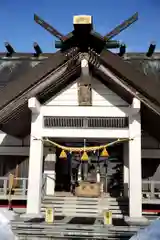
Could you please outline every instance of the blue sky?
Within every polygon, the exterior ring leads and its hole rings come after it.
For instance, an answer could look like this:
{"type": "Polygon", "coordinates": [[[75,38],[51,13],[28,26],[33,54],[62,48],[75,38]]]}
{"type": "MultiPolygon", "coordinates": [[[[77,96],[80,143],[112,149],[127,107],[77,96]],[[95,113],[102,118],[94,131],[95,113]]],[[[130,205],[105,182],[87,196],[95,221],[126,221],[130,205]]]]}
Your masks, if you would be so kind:
{"type": "Polygon", "coordinates": [[[133,14],[137,11],[139,12],[139,20],[129,28],[119,35],[115,39],[125,42],[128,48],[128,51],[146,51],[151,41],[156,41],[157,45],[157,50],[160,50],[160,0],[111,0],[85,0],[77,1],[69,0],[67,1],[63,0],[59,1],[55,0],[0,0],[0,52],[5,51],[3,42],[8,41],[13,45],[17,52],[19,51],[24,52],[32,52],[32,42],[37,41],[45,52],[50,52],[54,51],[54,38],[34,22],[33,18],[33,14],[36,13],[55,27],[61,32],[65,34],[72,30],[72,21],[73,15],[80,14],[88,14],[93,15],[95,29],[102,34],[104,34],[111,30],[118,24],[133,14]]]}

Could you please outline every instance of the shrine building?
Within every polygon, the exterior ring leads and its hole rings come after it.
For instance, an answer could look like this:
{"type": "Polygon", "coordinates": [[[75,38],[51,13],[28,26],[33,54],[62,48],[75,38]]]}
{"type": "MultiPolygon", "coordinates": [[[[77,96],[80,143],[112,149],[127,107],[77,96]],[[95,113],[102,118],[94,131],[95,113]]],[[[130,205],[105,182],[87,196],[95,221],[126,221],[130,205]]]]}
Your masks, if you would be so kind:
{"type": "MultiPolygon", "coordinates": [[[[128,199],[128,217],[132,219],[140,219],[143,215],[143,202],[158,202],[160,197],[160,131],[159,127],[160,115],[160,53],[155,51],[156,46],[153,42],[145,53],[128,53],[125,45],[111,39],[114,35],[102,36],[94,31],[91,16],[74,16],[73,21],[74,30],[66,36],[59,35],[55,29],[49,30],[52,34],[59,38],[55,45],[59,50],[54,53],[43,53],[38,43],[34,43],[35,53],[17,53],[9,42],[5,44],[6,52],[0,54],[0,194],[0,200],[6,199],[9,174],[13,174],[17,181],[13,198],[26,200],[26,214],[40,214],[42,196],[54,196],[61,191],[64,196],[71,193],[73,163],[78,165],[76,182],[89,181],[88,176],[92,173],[92,181],[99,184],[99,199],[103,196],[110,196],[110,182],[114,180],[116,165],[120,166],[121,178],[119,184],[119,197],[128,199]],[[113,53],[112,48],[118,49],[113,53]]],[[[43,28],[43,22],[38,21],[35,15],[35,19],[43,28]]]]}

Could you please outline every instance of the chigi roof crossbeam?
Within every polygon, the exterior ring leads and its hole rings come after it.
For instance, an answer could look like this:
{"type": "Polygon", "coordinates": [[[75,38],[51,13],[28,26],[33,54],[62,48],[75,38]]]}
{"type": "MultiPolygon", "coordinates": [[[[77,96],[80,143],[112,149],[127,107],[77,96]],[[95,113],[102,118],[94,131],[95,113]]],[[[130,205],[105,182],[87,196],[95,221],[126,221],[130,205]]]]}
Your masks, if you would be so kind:
{"type": "MultiPolygon", "coordinates": [[[[137,12],[117,26],[111,31],[103,36],[97,32],[93,28],[93,17],[89,15],[78,15],[73,17],[73,31],[72,31],[66,35],[63,34],[40,17],[34,13],[34,21],[55,37],[59,39],[55,41],[55,48],[59,49],[63,52],[73,47],[77,47],[83,52],[88,52],[88,49],[91,49],[97,53],[100,54],[103,49],[120,49],[116,52],[120,57],[124,56],[127,50],[126,44],[116,40],[111,40],[115,37],[120,33],[126,29],[138,20],[138,14],[137,12]]],[[[6,51],[7,49],[6,57],[13,57],[18,54],[20,58],[21,53],[16,52],[13,47],[10,43],[6,42],[5,45],[6,51]]],[[[153,57],[155,52],[156,46],[155,42],[151,42],[149,47],[143,57],[144,59],[145,57],[149,58],[153,57]]],[[[37,42],[33,42],[33,46],[35,53],[33,52],[30,57],[36,57],[42,56],[43,52],[40,46],[37,42]]],[[[23,58],[25,58],[23,52],[23,58]]],[[[30,56],[25,56],[28,57],[30,56]]]]}
{"type": "Polygon", "coordinates": [[[138,13],[135,13],[135,14],[111,31],[104,36],[94,31],[93,26],[93,20],[92,16],[88,15],[82,15],[74,16],[73,18],[73,22],[74,30],[67,35],[66,36],[58,31],[58,30],[46,22],[41,18],[37,15],[35,13],[34,18],[35,22],[37,23],[46,30],[58,39],[59,40],[55,42],[55,47],[60,49],[63,51],[69,48],[74,47],[79,47],[81,50],[86,51],[90,48],[94,50],[99,53],[101,51],[105,48],[108,49],[118,48],[121,46],[120,42],[115,40],[110,40],[115,37],[121,32],[127,28],[132,24],[138,20],[138,13]]]}

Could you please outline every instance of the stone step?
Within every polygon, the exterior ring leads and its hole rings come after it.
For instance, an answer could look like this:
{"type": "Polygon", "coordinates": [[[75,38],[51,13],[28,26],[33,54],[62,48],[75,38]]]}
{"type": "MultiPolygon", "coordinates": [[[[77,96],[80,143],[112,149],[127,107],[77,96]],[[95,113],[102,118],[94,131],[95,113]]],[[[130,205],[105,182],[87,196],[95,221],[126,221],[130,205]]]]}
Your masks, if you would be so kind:
{"type": "Polygon", "coordinates": [[[88,201],[86,200],[94,202],[99,200],[101,198],[94,197],[96,198],[87,197],[83,197],[69,196],[46,196],[45,195],[44,200],[56,200],[54,199],[59,200],[65,200],[63,199],[72,200],[76,200],[83,201],[85,200],[88,201]]]}
{"type": "MultiPolygon", "coordinates": [[[[76,208],[70,209],[65,209],[61,208],[57,209],[55,207],[55,215],[58,216],[67,216],[82,217],[82,216],[85,217],[96,217],[96,218],[100,216],[103,216],[103,211],[94,210],[84,211],[81,209],[76,208]]],[[[120,210],[114,210],[116,211],[112,211],[113,218],[115,216],[113,215],[121,216],[125,216],[123,215],[127,216],[128,214],[128,212],[126,211],[122,213],[122,211],[120,210]]],[[[45,212],[45,208],[43,208],[41,210],[43,214],[45,212]]]]}
{"type": "Polygon", "coordinates": [[[82,204],[74,203],[76,204],[70,203],[60,203],[54,202],[56,203],[42,203],[42,207],[46,206],[49,207],[51,206],[54,207],[52,206],[57,207],[64,206],[70,208],[71,208],[76,205],[77,206],[80,208],[86,209],[90,208],[88,209],[94,209],[100,206],[104,208],[107,207],[105,208],[109,207],[111,209],[127,209],[128,207],[128,205],[119,205],[117,202],[116,206],[114,203],[114,205],[110,204],[95,204],[91,205],[87,204],[82,204]]]}
{"type": "Polygon", "coordinates": [[[79,210],[84,211],[101,211],[107,209],[114,211],[128,211],[128,207],[123,207],[115,206],[117,207],[105,206],[107,207],[103,206],[95,206],[91,208],[90,208],[86,206],[82,207],[84,206],[74,205],[60,205],[54,204],[56,205],[50,204],[43,204],[42,207],[42,209],[47,208],[62,209],[70,209],[71,211],[79,209],[79,210]]]}
{"type": "Polygon", "coordinates": [[[78,239],[111,239],[109,240],[117,239],[122,240],[120,239],[127,240],[128,239],[136,233],[139,227],[135,228],[131,227],[129,228],[124,226],[120,227],[105,227],[102,225],[84,225],[80,224],[76,225],[70,224],[65,225],[63,224],[44,224],[46,223],[40,224],[27,223],[17,221],[13,221],[12,224],[12,229],[15,234],[21,236],[21,238],[30,239],[36,239],[38,238],[34,238],[38,236],[39,238],[48,239],[55,238],[60,239],[58,238],[71,239],[71,238],[78,239]]]}
{"type": "Polygon", "coordinates": [[[103,215],[103,211],[106,209],[111,210],[113,215],[119,215],[123,216],[124,215],[128,215],[128,208],[126,207],[122,208],[118,206],[114,207],[106,206],[105,207],[101,206],[95,206],[91,208],[84,207],[77,205],[61,205],[46,204],[42,205],[41,211],[44,212],[46,208],[54,208],[56,216],[57,215],[78,216],[82,215],[85,217],[89,217],[92,215],[94,215],[96,217],[100,215],[103,215]]]}
{"type": "Polygon", "coordinates": [[[42,203],[42,212],[44,212],[47,207],[50,208],[50,207],[55,209],[55,216],[59,216],[88,217],[93,217],[98,218],[96,217],[102,216],[103,218],[103,213],[104,209],[106,209],[111,210],[114,218],[122,218],[125,216],[123,215],[128,215],[128,203],[129,202],[124,199],[119,198],[119,200],[116,199],[109,196],[106,197],[96,198],[69,196],[49,196],[44,199],[42,203]]]}
{"type": "Polygon", "coordinates": [[[127,212],[128,208],[128,205],[120,205],[122,206],[116,205],[91,205],[93,206],[89,205],[85,205],[73,204],[66,203],[68,204],[56,204],[58,203],[52,204],[53,203],[46,204],[42,203],[42,209],[43,207],[47,208],[45,207],[51,208],[49,207],[60,208],[67,208],[71,209],[72,208],[76,208],[74,207],[81,209],[103,209],[118,210],[126,210],[127,212]]]}
{"type": "Polygon", "coordinates": [[[92,203],[101,201],[103,198],[103,201],[120,202],[128,202],[128,200],[124,198],[119,198],[109,197],[111,196],[107,197],[108,196],[102,197],[104,196],[97,198],[91,198],[85,197],[81,197],[69,196],[71,197],[65,196],[47,196],[43,198],[43,201],[65,201],[63,200],[72,201],[83,201],[81,202],[86,201],[88,201],[92,203]]]}
{"type": "Polygon", "coordinates": [[[98,207],[96,206],[100,205],[104,207],[106,206],[115,207],[119,206],[120,207],[128,207],[128,203],[124,202],[101,202],[91,203],[87,202],[83,201],[85,202],[73,201],[58,201],[54,200],[56,201],[43,201],[42,204],[45,205],[63,205],[68,206],[72,205],[71,206],[76,204],[77,205],[86,207],[85,206],[87,207],[85,208],[93,208],[94,206],[98,207]]]}

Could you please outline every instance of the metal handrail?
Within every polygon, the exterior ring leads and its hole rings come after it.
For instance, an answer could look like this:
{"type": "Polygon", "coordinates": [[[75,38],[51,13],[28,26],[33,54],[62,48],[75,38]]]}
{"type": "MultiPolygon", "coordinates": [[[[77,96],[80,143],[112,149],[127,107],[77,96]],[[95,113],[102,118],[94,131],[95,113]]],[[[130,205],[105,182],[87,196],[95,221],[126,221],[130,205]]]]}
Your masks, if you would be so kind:
{"type": "MultiPolygon", "coordinates": [[[[17,177],[13,179],[17,182],[18,182],[13,189],[14,193],[12,194],[16,195],[20,195],[25,197],[27,195],[28,185],[28,178],[25,178],[17,177]]],[[[0,195],[7,195],[9,183],[9,176],[4,176],[6,177],[0,177],[0,195]]],[[[46,180],[47,176],[45,175],[43,175],[42,180],[42,198],[44,198],[46,189],[46,180]]]]}
{"type": "MultiPolygon", "coordinates": [[[[23,178],[17,177],[13,179],[18,183],[14,186],[13,191],[14,189],[14,195],[20,195],[25,196],[27,194],[28,184],[28,178],[23,178]]],[[[6,177],[0,177],[0,194],[2,194],[7,195],[9,183],[9,175],[8,177],[4,176],[6,177]]]]}
{"type": "Polygon", "coordinates": [[[149,196],[147,197],[153,198],[160,197],[160,181],[152,180],[143,180],[142,183],[142,191],[143,195],[146,194],[149,196]],[[144,190],[145,185],[147,185],[147,190],[144,190]],[[158,188],[157,186],[158,184],[158,188]]]}
{"type": "MultiPolygon", "coordinates": [[[[148,180],[142,180],[142,194],[148,194],[149,197],[153,198],[160,197],[160,181],[148,180]],[[147,184],[147,190],[144,190],[144,189],[147,184]],[[158,188],[157,186],[158,184],[158,188]]],[[[14,188],[14,195],[18,195],[25,196],[27,195],[28,185],[28,178],[24,178],[18,177],[14,179],[18,182],[14,188]]],[[[0,177],[0,195],[7,195],[8,188],[9,182],[9,176],[3,176],[5,177],[0,177]]],[[[43,174],[42,178],[42,198],[44,198],[46,191],[46,180],[48,176],[45,174],[43,174]]]]}

